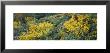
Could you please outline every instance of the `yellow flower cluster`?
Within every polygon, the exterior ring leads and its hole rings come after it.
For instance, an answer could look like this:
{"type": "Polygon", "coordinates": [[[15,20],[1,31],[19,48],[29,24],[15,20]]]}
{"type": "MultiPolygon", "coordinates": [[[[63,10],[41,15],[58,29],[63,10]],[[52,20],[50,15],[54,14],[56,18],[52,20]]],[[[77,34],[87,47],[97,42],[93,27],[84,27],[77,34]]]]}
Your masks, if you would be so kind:
{"type": "Polygon", "coordinates": [[[35,23],[35,18],[33,17],[25,17],[26,22],[27,20],[27,25],[31,25],[31,24],[35,23]]]}
{"type": "Polygon", "coordinates": [[[50,30],[53,26],[54,25],[48,22],[41,22],[43,23],[39,23],[37,27],[37,30],[47,30],[49,28],[50,30]]]}
{"type": "Polygon", "coordinates": [[[20,28],[20,24],[21,24],[19,20],[18,22],[16,21],[13,22],[14,28],[18,29],[16,28],[20,28]]]}
{"type": "Polygon", "coordinates": [[[82,32],[79,31],[82,30],[85,32],[88,32],[89,28],[89,25],[87,21],[88,17],[86,14],[86,16],[82,15],[77,15],[79,16],[74,17],[76,16],[72,16],[69,20],[64,22],[64,26],[67,30],[67,32],[72,32],[76,34],[77,35],[78,35],[82,32]]]}
{"type": "Polygon", "coordinates": [[[59,32],[60,37],[61,36],[60,40],[63,40],[65,36],[64,37],[65,33],[65,32],[61,30],[59,32]]]}
{"type": "Polygon", "coordinates": [[[22,32],[20,36],[17,38],[20,40],[31,40],[36,37],[40,36],[40,34],[36,32],[32,32],[30,31],[28,32],[22,32]]]}
{"type": "Polygon", "coordinates": [[[29,26],[29,30],[26,32],[22,32],[20,36],[19,35],[18,39],[23,40],[33,40],[33,38],[38,38],[47,34],[48,34],[49,31],[53,28],[53,24],[52,24],[48,22],[41,22],[43,23],[35,24],[30,24],[29,26]]]}

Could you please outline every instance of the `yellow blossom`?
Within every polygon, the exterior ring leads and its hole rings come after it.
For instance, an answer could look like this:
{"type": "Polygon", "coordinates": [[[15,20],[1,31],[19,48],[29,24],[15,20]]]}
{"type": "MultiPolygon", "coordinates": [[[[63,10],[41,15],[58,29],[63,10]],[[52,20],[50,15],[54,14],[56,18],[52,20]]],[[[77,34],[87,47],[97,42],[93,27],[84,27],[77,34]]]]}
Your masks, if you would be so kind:
{"type": "Polygon", "coordinates": [[[13,22],[14,28],[20,28],[20,24],[21,24],[19,20],[18,22],[16,21],[13,22]]]}
{"type": "Polygon", "coordinates": [[[67,30],[68,31],[73,32],[77,35],[81,33],[80,30],[83,30],[83,32],[88,32],[90,26],[89,26],[87,21],[84,25],[83,23],[85,22],[82,20],[87,19],[88,19],[86,16],[82,15],[77,15],[76,18],[77,16],[77,21],[74,17],[73,15],[68,21],[65,21],[63,25],[64,25],[64,26],[67,30]],[[82,21],[83,21],[83,22],[82,23],[82,21]]]}

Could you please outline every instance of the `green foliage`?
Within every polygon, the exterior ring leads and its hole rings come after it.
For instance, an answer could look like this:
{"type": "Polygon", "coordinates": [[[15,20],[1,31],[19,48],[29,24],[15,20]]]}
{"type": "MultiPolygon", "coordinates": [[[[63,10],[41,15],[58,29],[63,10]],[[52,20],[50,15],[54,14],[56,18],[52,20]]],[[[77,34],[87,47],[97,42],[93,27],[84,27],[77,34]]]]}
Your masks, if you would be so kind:
{"type": "Polygon", "coordinates": [[[13,25],[14,23],[13,27],[14,25],[14,39],[17,40],[96,40],[97,38],[97,14],[95,13],[15,13],[14,16],[14,20],[13,25]]]}

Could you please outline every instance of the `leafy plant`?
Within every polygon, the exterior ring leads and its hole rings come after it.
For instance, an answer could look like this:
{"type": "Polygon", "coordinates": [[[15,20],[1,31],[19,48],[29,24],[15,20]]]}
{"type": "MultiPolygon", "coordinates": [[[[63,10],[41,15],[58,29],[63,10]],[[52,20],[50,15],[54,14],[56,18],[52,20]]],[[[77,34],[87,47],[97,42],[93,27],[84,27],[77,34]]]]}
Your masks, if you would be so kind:
{"type": "Polygon", "coordinates": [[[96,40],[97,38],[97,14],[95,13],[15,13],[14,16],[13,26],[14,28],[13,27],[14,31],[14,39],[17,40],[96,40]]]}

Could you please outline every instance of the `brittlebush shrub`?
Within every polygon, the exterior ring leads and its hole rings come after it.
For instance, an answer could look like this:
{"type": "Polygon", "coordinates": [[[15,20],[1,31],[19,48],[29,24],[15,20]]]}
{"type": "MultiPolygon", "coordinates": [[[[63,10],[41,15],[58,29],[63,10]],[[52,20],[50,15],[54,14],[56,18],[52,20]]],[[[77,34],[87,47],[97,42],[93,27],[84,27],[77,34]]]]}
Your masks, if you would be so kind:
{"type": "Polygon", "coordinates": [[[35,13],[31,14],[32,13],[28,14],[29,13],[25,14],[27,13],[22,14],[22,12],[19,17],[17,14],[18,13],[13,14],[15,15],[14,22],[13,21],[14,31],[14,39],[19,40],[96,40],[97,38],[97,14],[95,13],[38,13],[40,14],[35,13]]]}
{"type": "Polygon", "coordinates": [[[39,23],[38,25],[36,24],[32,24],[29,26],[29,30],[26,32],[22,32],[20,36],[18,38],[21,40],[30,40],[35,38],[39,38],[43,36],[46,36],[47,35],[49,31],[53,29],[53,24],[46,22],[42,22],[44,23],[39,23]]]}
{"type": "Polygon", "coordinates": [[[87,16],[80,15],[75,18],[73,15],[68,21],[66,21],[64,22],[64,26],[67,30],[67,32],[71,32],[77,34],[75,35],[80,35],[81,32],[82,34],[81,30],[84,32],[88,32],[90,27],[90,23],[89,25],[88,22],[89,17],[87,16]]]}

